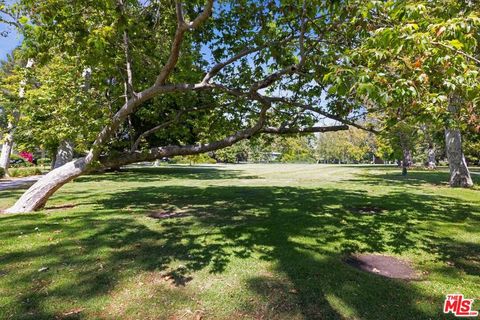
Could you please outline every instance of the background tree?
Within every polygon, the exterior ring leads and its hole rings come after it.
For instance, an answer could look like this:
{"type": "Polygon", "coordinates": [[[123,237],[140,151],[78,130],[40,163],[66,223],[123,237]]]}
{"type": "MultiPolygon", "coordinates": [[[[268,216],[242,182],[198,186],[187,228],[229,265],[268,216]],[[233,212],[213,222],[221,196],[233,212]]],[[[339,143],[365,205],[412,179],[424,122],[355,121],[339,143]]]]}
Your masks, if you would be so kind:
{"type": "Polygon", "coordinates": [[[315,155],[318,162],[325,162],[330,163],[334,162],[351,163],[364,161],[369,163],[373,161],[374,155],[381,157],[377,151],[377,140],[374,134],[357,128],[350,128],[349,130],[335,133],[332,132],[319,135],[316,142],[315,155]]]}
{"type": "MultiPolygon", "coordinates": [[[[426,123],[445,128],[445,140],[451,175],[450,186],[470,187],[472,182],[463,154],[461,140],[461,132],[465,130],[466,123],[462,120],[468,106],[478,110],[479,94],[479,72],[478,47],[480,20],[478,16],[479,6],[478,2],[442,0],[443,1],[398,1],[370,2],[362,17],[367,21],[365,27],[370,32],[358,31],[357,38],[361,39],[361,44],[352,46],[345,51],[340,63],[332,67],[332,71],[327,77],[335,92],[344,94],[369,110],[385,112],[387,121],[392,121],[391,111],[399,107],[403,109],[401,119],[408,117],[410,123],[426,123]]],[[[348,30],[355,30],[354,17],[342,25],[348,30]]]]}
{"type": "Polygon", "coordinates": [[[25,92],[29,78],[30,69],[33,65],[33,60],[29,58],[24,67],[24,61],[18,59],[14,53],[7,61],[2,63],[0,75],[0,104],[2,111],[3,123],[6,124],[2,131],[2,136],[3,144],[0,159],[0,165],[5,171],[7,175],[10,162],[10,157],[12,152],[18,125],[20,119],[22,108],[25,98],[25,92]]]}

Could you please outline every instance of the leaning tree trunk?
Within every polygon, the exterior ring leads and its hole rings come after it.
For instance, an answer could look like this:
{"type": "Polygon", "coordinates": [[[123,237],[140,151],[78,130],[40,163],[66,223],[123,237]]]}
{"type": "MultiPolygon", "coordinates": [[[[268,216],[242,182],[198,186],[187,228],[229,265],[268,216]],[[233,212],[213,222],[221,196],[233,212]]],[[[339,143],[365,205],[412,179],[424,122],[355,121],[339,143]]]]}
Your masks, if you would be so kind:
{"type": "Polygon", "coordinates": [[[473,182],[470,175],[462,149],[461,140],[461,132],[457,129],[445,129],[446,151],[449,164],[450,174],[450,186],[455,187],[473,187],[473,182]]]}
{"type": "Polygon", "coordinates": [[[51,171],[28,189],[14,205],[5,211],[7,213],[20,213],[31,212],[42,208],[52,194],[65,184],[77,177],[86,172],[88,167],[85,158],[80,158],[51,171]]]}
{"type": "Polygon", "coordinates": [[[57,151],[55,157],[55,161],[53,165],[53,169],[59,168],[60,167],[73,160],[73,144],[71,141],[67,140],[62,140],[64,141],[61,141],[57,149],[57,151]]]}
{"type": "MultiPolygon", "coordinates": [[[[466,162],[462,148],[462,144],[461,133],[459,128],[448,126],[445,130],[445,134],[446,152],[449,164],[450,174],[450,186],[455,187],[472,187],[473,183],[466,162]]],[[[460,95],[454,93],[450,96],[448,110],[453,120],[454,119],[458,119],[460,113],[461,107],[464,102],[460,95]]]]}

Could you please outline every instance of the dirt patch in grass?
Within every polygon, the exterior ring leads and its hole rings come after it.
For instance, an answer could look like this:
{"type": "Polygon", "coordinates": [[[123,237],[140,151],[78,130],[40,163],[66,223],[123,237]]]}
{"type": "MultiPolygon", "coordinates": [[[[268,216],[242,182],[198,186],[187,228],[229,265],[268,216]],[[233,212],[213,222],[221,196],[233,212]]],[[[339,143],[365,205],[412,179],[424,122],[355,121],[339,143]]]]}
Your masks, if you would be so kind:
{"type": "Polygon", "coordinates": [[[151,212],[148,216],[155,219],[163,219],[176,218],[180,218],[190,216],[186,213],[182,213],[169,211],[154,211],[156,212],[151,212]]]}
{"type": "Polygon", "coordinates": [[[358,254],[349,256],[344,261],[349,265],[360,270],[386,277],[390,278],[406,280],[420,280],[419,274],[411,267],[409,263],[403,260],[390,256],[374,254],[358,254]]]}
{"type": "Polygon", "coordinates": [[[350,208],[350,211],[354,212],[352,213],[357,213],[363,215],[371,215],[380,214],[385,210],[381,208],[375,206],[371,206],[365,205],[367,206],[362,206],[354,207],[350,208]]]}

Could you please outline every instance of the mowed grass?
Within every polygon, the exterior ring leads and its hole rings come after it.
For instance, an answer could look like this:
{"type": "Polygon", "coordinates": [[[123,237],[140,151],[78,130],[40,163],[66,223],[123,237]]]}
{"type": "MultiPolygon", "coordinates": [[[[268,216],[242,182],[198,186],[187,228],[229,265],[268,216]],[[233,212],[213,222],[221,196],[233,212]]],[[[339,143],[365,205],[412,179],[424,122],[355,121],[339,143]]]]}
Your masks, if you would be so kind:
{"type": "MultiPolygon", "coordinates": [[[[0,319],[380,319],[437,319],[454,318],[442,314],[443,301],[447,293],[462,293],[468,298],[478,299],[473,306],[480,310],[480,189],[463,190],[449,188],[447,172],[413,171],[404,179],[397,168],[372,166],[304,165],[231,165],[227,166],[180,166],[130,169],[120,173],[84,176],[67,185],[54,195],[45,210],[34,214],[5,215],[0,217],[0,319]],[[394,280],[356,270],[342,261],[351,252],[368,252],[392,255],[408,261],[422,277],[419,281],[394,280]],[[151,212],[172,218],[150,219],[151,212]]],[[[22,190],[0,192],[0,209],[12,204],[22,190]]],[[[480,183],[480,175],[475,175],[476,184],[480,183]]]]}

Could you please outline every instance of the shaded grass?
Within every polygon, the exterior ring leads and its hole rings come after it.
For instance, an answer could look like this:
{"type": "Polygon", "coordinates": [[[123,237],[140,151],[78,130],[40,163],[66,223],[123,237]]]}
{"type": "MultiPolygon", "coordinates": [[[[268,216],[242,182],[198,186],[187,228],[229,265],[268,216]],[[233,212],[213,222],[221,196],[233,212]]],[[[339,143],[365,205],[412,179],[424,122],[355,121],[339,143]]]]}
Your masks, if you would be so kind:
{"type": "MultiPolygon", "coordinates": [[[[172,319],[204,317],[210,319],[431,319],[444,318],[441,311],[445,293],[460,292],[471,298],[480,298],[480,194],[478,190],[451,189],[443,185],[445,173],[413,171],[405,180],[395,168],[297,165],[257,165],[253,166],[141,168],[119,173],[82,177],[60,191],[48,205],[56,207],[75,204],[75,207],[26,215],[2,216],[0,227],[0,318],[11,319],[172,319]],[[375,252],[395,255],[411,262],[424,276],[424,281],[404,282],[361,272],[343,263],[342,259],[350,252],[375,252]],[[157,210],[174,214],[181,213],[181,218],[153,219],[146,215],[157,210]],[[363,208],[379,208],[372,214],[363,214],[363,208]]],[[[13,202],[18,192],[0,192],[0,204],[5,207],[13,202]]]]}

